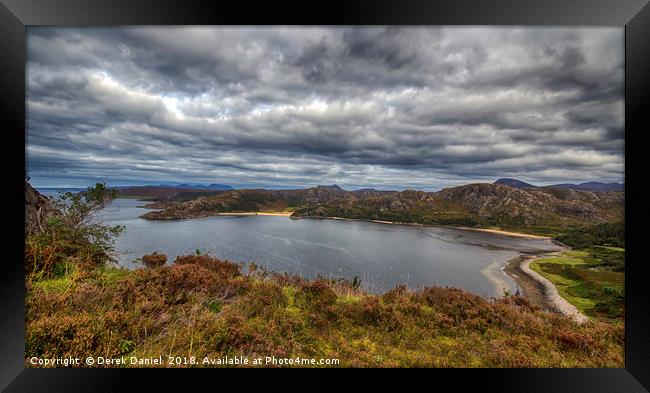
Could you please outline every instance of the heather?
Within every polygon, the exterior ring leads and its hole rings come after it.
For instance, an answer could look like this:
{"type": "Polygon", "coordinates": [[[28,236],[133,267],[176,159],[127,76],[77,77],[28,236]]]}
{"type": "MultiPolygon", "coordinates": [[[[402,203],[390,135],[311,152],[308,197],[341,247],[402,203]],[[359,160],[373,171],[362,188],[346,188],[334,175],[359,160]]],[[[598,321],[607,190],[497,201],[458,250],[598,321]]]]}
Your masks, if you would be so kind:
{"type": "Polygon", "coordinates": [[[220,357],[227,355],[293,357],[338,358],[345,367],[623,367],[624,325],[595,321],[580,326],[569,319],[541,310],[519,296],[487,299],[457,289],[433,287],[418,291],[398,287],[380,296],[366,293],[346,281],[310,280],[267,272],[259,268],[250,269],[206,255],[190,255],[176,258],[174,264],[131,271],[115,268],[98,269],[80,279],[64,278],[39,281],[30,286],[27,299],[26,357],[136,356],[141,357],[173,356],[220,357]]]}

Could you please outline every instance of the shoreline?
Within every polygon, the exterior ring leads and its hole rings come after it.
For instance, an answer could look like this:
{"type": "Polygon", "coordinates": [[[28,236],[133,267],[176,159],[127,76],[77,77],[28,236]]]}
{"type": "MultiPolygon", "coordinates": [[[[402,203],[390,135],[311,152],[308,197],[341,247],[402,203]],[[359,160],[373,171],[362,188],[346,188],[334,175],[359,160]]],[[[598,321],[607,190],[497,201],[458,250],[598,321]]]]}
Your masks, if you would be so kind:
{"type": "Polygon", "coordinates": [[[294,219],[329,219],[345,221],[363,221],[381,224],[394,225],[417,226],[422,227],[443,228],[482,232],[496,234],[504,236],[525,238],[547,240],[552,240],[552,237],[548,236],[536,235],[490,228],[477,228],[461,226],[441,225],[436,225],[416,223],[400,222],[382,220],[355,218],[350,218],[331,216],[333,217],[304,216],[306,217],[297,217],[294,219]]]}
{"type": "Polygon", "coordinates": [[[225,212],[223,213],[217,213],[214,215],[219,216],[282,216],[289,217],[294,212],[225,212]]]}
{"type": "Polygon", "coordinates": [[[524,296],[534,304],[543,308],[566,316],[581,324],[589,321],[589,317],[582,313],[565,299],[561,297],[557,288],[553,283],[538,273],[531,269],[529,265],[537,259],[553,255],[558,253],[546,253],[535,255],[521,255],[509,260],[503,271],[513,278],[522,291],[524,296]]]}

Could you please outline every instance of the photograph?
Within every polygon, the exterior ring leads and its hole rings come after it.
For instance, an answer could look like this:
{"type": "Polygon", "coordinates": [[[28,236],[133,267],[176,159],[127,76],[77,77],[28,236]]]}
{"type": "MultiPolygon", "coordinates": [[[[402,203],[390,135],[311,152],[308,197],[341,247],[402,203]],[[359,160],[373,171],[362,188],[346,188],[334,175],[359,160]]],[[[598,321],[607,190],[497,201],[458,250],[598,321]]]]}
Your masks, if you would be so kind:
{"type": "Polygon", "coordinates": [[[185,25],[57,26],[25,26],[25,96],[24,246],[25,368],[626,368],[626,266],[625,221],[626,31],[624,26],[396,25],[185,25]]]}

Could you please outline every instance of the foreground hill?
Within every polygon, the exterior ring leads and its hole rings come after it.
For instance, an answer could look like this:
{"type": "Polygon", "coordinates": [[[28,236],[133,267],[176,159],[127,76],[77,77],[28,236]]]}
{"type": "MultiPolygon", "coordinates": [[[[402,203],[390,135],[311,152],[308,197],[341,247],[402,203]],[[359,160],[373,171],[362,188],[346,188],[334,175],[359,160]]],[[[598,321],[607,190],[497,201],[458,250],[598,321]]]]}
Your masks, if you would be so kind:
{"type": "MultiPolygon", "coordinates": [[[[413,292],[400,286],[381,296],[368,294],[344,281],[309,280],[252,269],[245,273],[240,266],[205,255],[177,257],[172,265],[130,271],[105,267],[91,274],[72,274],[35,282],[30,286],[27,303],[26,355],[44,358],[102,356],[113,358],[156,358],[162,353],[167,366],[167,354],[196,359],[199,368],[219,365],[202,362],[205,358],[217,360],[227,356],[321,359],[339,359],[338,367],[623,367],[624,325],[593,321],[580,325],[569,319],[534,307],[526,299],[516,296],[487,299],[456,289],[433,287],[413,292]]],[[[268,363],[261,366],[271,367],[281,365],[268,363]]],[[[313,368],[321,365],[302,364],[313,368]]]]}
{"type": "Polygon", "coordinates": [[[203,217],[221,213],[236,212],[293,211],[292,218],[313,217],[319,218],[336,217],[438,225],[529,227],[536,226],[559,227],[620,221],[623,217],[624,194],[619,192],[596,192],[548,187],[522,189],[500,184],[479,183],[444,189],[437,193],[409,190],[400,192],[371,190],[346,191],[336,186],[321,186],[300,190],[244,190],[226,191],[219,194],[199,197],[190,201],[164,201],[146,206],[160,210],[147,213],[141,217],[148,219],[173,219],[203,217]]]}

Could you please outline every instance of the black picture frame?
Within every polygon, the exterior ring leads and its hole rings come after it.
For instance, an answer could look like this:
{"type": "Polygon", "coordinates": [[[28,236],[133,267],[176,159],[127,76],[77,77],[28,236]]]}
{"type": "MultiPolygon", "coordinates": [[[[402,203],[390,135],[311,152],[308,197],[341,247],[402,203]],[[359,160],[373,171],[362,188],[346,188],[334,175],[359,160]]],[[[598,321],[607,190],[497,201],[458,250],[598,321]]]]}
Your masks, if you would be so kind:
{"type": "MultiPolygon", "coordinates": [[[[24,352],[25,296],[20,227],[24,226],[25,66],[26,57],[25,27],[31,25],[142,25],[187,24],[340,25],[344,24],[365,25],[596,25],[625,26],[625,94],[626,242],[626,337],[624,369],[552,369],[428,370],[416,378],[400,379],[403,389],[411,383],[428,381],[440,387],[450,381],[457,390],[479,381],[481,391],[529,392],[641,392],[650,390],[650,292],[645,282],[649,269],[642,250],[648,236],[643,227],[650,217],[650,196],[645,168],[647,118],[650,111],[650,7],[647,0],[551,0],[541,1],[501,0],[394,1],[332,0],[317,3],[305,2],[250,2],[146,0],[117,1],[113,0],[0,0],[0,115],[2,126],[4,185],[0,189],[0,204],[5,212],[2,263],[3,281],[0,292],[0,388],[9,391],[116,391],[135,387],[134,378],[145,378],[148,383],[190,383],[195,377],[176,378],[177,374],[157,373],[153,379],[150,370],[80,369],[25,369],[24,352]]],[[[286,374],[265,372],[264,378],[247,378],[241,369],[231,376],[200,373],[215,384],[231,378],[247,385],[257,381],[260,385],[292,390],[292,382],[286,380],[286,374]]],[[[345,384],[342,380],[318,377],[319,386],[345,384]]],[[[385,375],[371,378],[381,383],[390,378],[385,375]]],[[[354,384],[366,384],[364,373],[354,384]]]]}

